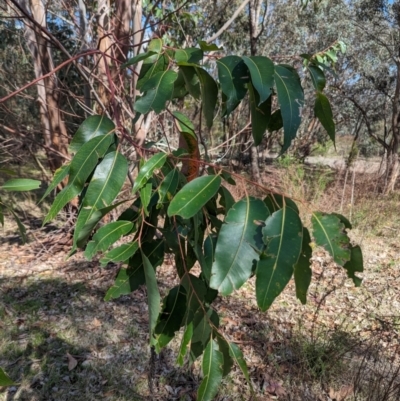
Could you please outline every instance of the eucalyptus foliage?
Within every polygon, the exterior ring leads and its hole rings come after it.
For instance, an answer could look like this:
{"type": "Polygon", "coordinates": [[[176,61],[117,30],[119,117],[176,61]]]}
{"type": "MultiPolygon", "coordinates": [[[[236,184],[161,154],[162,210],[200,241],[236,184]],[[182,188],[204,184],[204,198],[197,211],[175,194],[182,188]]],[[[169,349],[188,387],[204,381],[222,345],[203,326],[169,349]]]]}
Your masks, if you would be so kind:
{"type": "Polygon", "coordinates": [[[200,102],[205,125],[209,128],[213,125],[218,109],[223,116],[228,115],[249,95],[253,140],[260,143],[265,132],[283,128],[282,154],[289,148],[299,128],[304,97],[302,81],[313,86],[315,95],[315,113],[331,138],[335,140],[335,128],[329,102],[323,92],[325,84],[324,60],[305,54],[301,80],[298,72],[290,65],[276,64],[265,56],[243,57],[234,55],[218,58],[215,70],[203,63],[207,52],[219,49],[201,42],[199,47],[174,50],[165,48],[161,40],[156,38],[149,45],[148,50],[127,61],[123,69],[142,61],[137,87],[140,93],[133,107],[138,114],[170,112],[185,147],[172,152],[161,152],[155,147],[140,148],[141,159],[129,202],[116,201],[127,178],[129,162],[120,151],[118,129],[106,116],[95,115],[88,118],[77,131],[69,148],[74,155],[71,162],[57,172],[51,189],[68,175],[68,184],[56,197],[45,221],[50,221],[73,198],[79,195],[80,205],[74,233],[73,250],[85,247],[85,255],[89,260],[100,254],[101,265],[113,262],[122,264],[113,286],[106,292],[105,299],[110,300],[132,292],[145,284],[148,295],[150,344],[158,352],[170,342],[180,330],[183,334],[177,362],[182,365],[202,357],[203,380],[198,391],[198,400],[212,400],[221,381],[236,363],[248,381],[249,376],[244,358],[238,346],[224,338],[219,329],[220,320],[212,302],[218,297],[230,295],[255,275],[255,296],[260,309],[266,311],[294,276],[297,297],[304,304],[311,279],[311,240],[327,250],[337,264],[345,268],[357,286],[361,281],[355,274],[363,270],[362,256],[359,248],[351,245],[347,232],[352,226],[342,215],[314,212],[312,218],[312,233],[303,225],[296,202],[281,195],[269,193],[260,199],[248,196],[235,201],[225,184],[235,184],[234,177],[226,171],[199,158],[199,141],[193,124],[183,110],[173,112],[178,100],[192,96],[200,102]],[[167,254],[172,255],[179,283],[161,300],[156,273],[167,254]],[[103,217],[118,206],[125,207],[118,219],[97,228],[103,217]],[[191,271],[197,262],[202,272],[198,276],[191,271]]]}

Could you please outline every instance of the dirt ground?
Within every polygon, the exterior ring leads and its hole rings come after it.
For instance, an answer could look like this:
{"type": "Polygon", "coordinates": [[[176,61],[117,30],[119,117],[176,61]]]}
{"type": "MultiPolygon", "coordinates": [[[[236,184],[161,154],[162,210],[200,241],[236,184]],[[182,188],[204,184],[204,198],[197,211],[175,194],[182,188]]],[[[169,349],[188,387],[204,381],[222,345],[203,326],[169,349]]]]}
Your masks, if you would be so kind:
{"type": "MultiPolygon", "coordinates": [[[[25,245],[6,227],[0,239],[0,364],[19,385],[0,390],[0,400],[55,400],[195,400],[200,378],[198,361],[192,366],[178,367],[175,361],[179,338],[175,340],[159,355],[151,357],[148,342],[147,291],[143,288],[130,295],[106,303],[103,299],[106,291],[112,284],[119,266],[111,265],[102,269],[97,261],[86,261],[81,252],[67,259],[71,238],[64,229],[31,227],[27,232],[32,241],[25,245]]],[[[333,264],[322,250],[316,250],[313,257],[313,279],[306,306],[296,300],[292,282],[267,313],[258,312],[254,294],[254,282],[250,281],[230,298],[220,298],[213,304],[221,318],[221,325],[226,337],[241,347],[249,367],[252,385],[258,400],[399,400],[400,395],[400,259],[399,227],[370,236],[361,228],[355,230],[353,237],[363,247],[365,270],[362,287],[355,288],[344,272],[333,264]]],[[[235,368],[224,381],[216,400],[252,400],[249,388],[239,369],[235,368]]],[[[165,263],[158,271],[158,280],[162,291],[166,292],[177,279],[172,265],[165,263]]]]}

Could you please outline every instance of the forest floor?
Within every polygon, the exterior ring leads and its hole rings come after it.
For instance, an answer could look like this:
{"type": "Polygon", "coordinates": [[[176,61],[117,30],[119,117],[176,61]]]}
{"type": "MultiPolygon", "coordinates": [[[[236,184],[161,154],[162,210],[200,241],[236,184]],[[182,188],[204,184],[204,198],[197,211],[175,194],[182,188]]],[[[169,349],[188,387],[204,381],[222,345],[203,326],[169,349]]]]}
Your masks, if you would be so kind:
{"type": "MultiPolygon", "coordinates": [[[[0,240],[0,364],[19,385],[0,389],[0,400],[39,401],[43,400],[66,401],[108,400],[112,401],[155,400],[195,400],[197,388],[201,379],[198,361],[191,367],[180,368],[175,362],[179,337],[151,362],[148,338],[147,298],[145,289],[109,302],[103,300],[106,291],[112,285],[118,266],[100,267],[97,261],[86,261],[81,252],[67,259],[70,243],[70,235],[60,227],[40,227],[40,221],[27,220],[30,243],[21,245],[12,225],[6,226],[0,240]]],[[[293,282],[279,297],[267,313],[261,313],[257,307],[254,294],[254,284],[251,280],[230,298],[219,298],[213,304],[221,318],[221,327],[227,338],[240,346],[249,367],[251,380],[258,400],[329,400],[333,401],[360,400],[383,401],[400,399],[400,221],[399,214],[400,200],[398,196],[392,199],[372,200],[353,207],[357,210],[352,239],[363,248],[365,269],[362,286],[357,288],[322,250],[317,250],[312,259],[313,279],[305,306],[296,299],[293,282]]],[[[249,387],[239,369],[226,376],[216,400],[252,400],[249,387]]],[[[158,271],[158,281],[163,292],[177,281],[173,267],[166,262],[158,271]]]]}

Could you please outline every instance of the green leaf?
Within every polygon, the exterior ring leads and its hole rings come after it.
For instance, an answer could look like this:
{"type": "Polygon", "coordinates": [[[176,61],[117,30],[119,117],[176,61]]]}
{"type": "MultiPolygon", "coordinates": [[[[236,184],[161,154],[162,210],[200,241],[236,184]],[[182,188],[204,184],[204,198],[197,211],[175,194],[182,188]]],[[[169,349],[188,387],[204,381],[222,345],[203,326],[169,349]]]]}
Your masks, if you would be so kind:
{"type": "Polygon", "coordinates": [[[271,133],[272,132],[280,130],[283,126],[283,123],[281,111],[282,110],[278,109],[277,110],[273,112],[270,118],[268,125],[268,129],[271,133]]]}
{"type": "Polygon", "coordinates": [[[65,164],[55,171],[54,176],[52,181],[48,187],[45,193],[39,202],[40,204],[50,193],[50,192],[54,190],[64,179],[69,173],[70,169],[70,163],[66,163],[68,164],[65,164]]]}
{"type": "Polygon", "coordinates": [[[299,210],[295,202],[291,199],[280,194],[270,193],[264,200],[264,202],[268,208],[271,214],[276,211],[283,208],[284,206],[288,207],[292,209],[297,213],[299,214],[299,210]]]}
{"type": "Polygon", "coordinates": [[[16,221],[21,237],[23,243],[26,243],[28,239],[26,235],[26,229],[25,227],[18,216],[12,208],[8,208],[8,209],[11,213],[13,216],[15,221],[16,221]]]}
{"type": "Polygon", "coordinates": [[[352,229],[352,225],[348,219],[344,216],[338,213],[333,212],[335,213],[330,213],[333,215],[339,218],[339,219],[344,225],[346,229],[352,229]]]}
{"type": "Polygon", "coordinates": [[[291,278],[294,272],[294,267],[298,260],[302,246],[303,227],[298,214],[292,208],[284,207],[274,213],[266,220],[264,229],[262,229],[264,242],[267,246],[265,254],[260,259],[257,265],[256,276],[256,295],[258,305],[262,311],[267,310],[271,305],[275,299],[283,290],[291,278]]]}
{"type": "Polygon", "coordinates": [[[223,377],[225,377],[231,371],[233,364],[233,360],[230,354],[230,348],[228,343],[225,339],[225,338],[220,335],[217,335],[217,340],[219,347],[220,352],[223,354],[223,377]]]}
{"type": "Polygon", "coordinates": [[[251,119],[252,133],[254,141],[254,145],[257,146],[261,143],[263,136],[269,125],[271,116],[271,96],[263,103],[259,104],[260,102],[258,93],[254,89],[253,85],[250,82],[248,85],[249,91],[250,103],[251,119]]]}
{"type": "Polygon", "coordinates": [[[73,240],[73,251],[78,247],[83,247],[89,237],[91,230],[103,216],[99,215],[96,223],[93,217],[95,212],[110,205],[118,195],[125,181],[128,170],[128,164],[126,158],[116,150],[105,155],[103,159],[97,166],[83,198],[82,207],[76,222],[73,240]],[[89,221],[91,228],[85,227],[89,221]]]}
{"type": "Polygon", "coordinates": [[[197,401],[212,401],[216,394],[217,394],[218,388],[221,382],[223,374],[222,365],[223,367],[223,355],[219,350],[218,343],[214,340],[210,340],[204,352],[202,364],[203,380],[199,388],[197,401]]]}
{"type": "Polygon", "coordinates": [[[335,144],[335,124],[333,120],[333,115],[329,100],[323,93],[317,91],[314,109],[315,116],[318,118],[322,125],[324,127],[333,143],[335,144]]]}
{"type": "Polygon", "coordinates": [[[163,44],[163,40],[160,38],[155,38],[150,41],[148,48],[148,50],[152,52],[159,53],[162,51],[163,44]]]}
{"type": "Polygon", "coordinates": [[[176,191],[179,183],[179,170],[177,169],[173,169],[173,170],[169,172],[162,182],[159,188],[159,199],[158,203],[160,204],[169,202],[175,194],[176,191]]]}
{"type": "Polygon", "coordinates": [[[213,79],[208,72],[201,68],[197,67],[196,70],[199,79],[201,92],[202,102],[202,109],[205,119],[207,128],[211,128],[213,124],[214,114],[218,96],[218,87],[216,83],[213,79]]]}
{"type": "Polygon", "coordinates": [[[182,71],[179,69],[177,78],[174,83],[174,89],[172,97],[172,99],[178,98],[180,99],[184,97],[188,94],[188,90],[186,88],[185,78],[182,71]]]}
{"type": "Polygon", "coordinates": [[[167,157],[166,153],[159,152],[151,157],[141,168],[135,181],[132,191],[132,194],[136,192],[144,186],[153,174],[155,170],[159,169],[163,166],[166,161],[167,157]]]}
{"type": "Polygon", "coordinates": [[[211,175],[209,176],[203,176],[195,179],[187,184],[175,195],[170,204],[167,212],[169,216],[179,215],[186,219],[194,216],[217,192],[221,184],[221,178],[217,175],[211,175]]]}
{"type": "Polygon", "coordinates": [[[179,66],[179,69],[183,76],[185,82],[186,88],[190,95],[196,99],[198,99],[201,97],[201,93],[199,79],[196,73],[196,69],[194,67],[190,66],[179,66]]]}
{"type": "Polygon", "coordinates": [[[230,295],[235,289],[239,289],[251,275],[254,261],[258,261],[259,256],[256,250],[262,248],[261,231],[262,225],[269,214],[268,209],[262,201],[257,199],[248,197],[238,202],[232,206],[227,215],[224,223],[219,233],[215,253],[215,258],[212,268],[210,283],[210,287],[216,289],[223,295],[230,295]]]}
{"type": "Polygon", "coordinates": [[[37,180],[29,179],[15,178],[17,179],[11,179],[5,182],[0,188],[1,189],[5,191],[27,191],[34,190],[39,188],[41,184],[41,182],[37,180]]]}
{"type": "Polygon", "coordinates": [[[250,72],[252,83],[259,95],[259,101],[258,106],[266,101],[271,95],[274,82],[274,65],[272,61],[268,58],[263,56],[253,56],[249,57],[243,56],[242,58],[248,68],[250,72]]]}
{"type": "Polygon", "coordinates": [[[230,355],[237,364],[241,370],[250,387],[252,393],[254,393],[254,391],[250,379],[248,371],[247,365],[243,357],[243,355],[240,349],[236,344],[232,343],[228,343],[230,354],[230,355]]]}
{"type": "Polygon", "coordinates": [[[280,108],[283,121],[284,133],[284,142],[281,153],[285,152],[289,147],[296,134],[301,122],[301,111],[304,104],[304,96],[299,77],[296,71],[284,65],[275,65],[275,80],[280,108]]]}
{"type": "Polygon", "coordinates": [[[4,387],[16,385],[17,384],[13,381],[11,379],[4,371],[1,367],[0,370],[0,387],[4,387]]]}
{"type": "Polygon", "coordinates": [[[216,51],[223,49],[217,46],[217,45],[212,43],[210,44],[204,41],[200,41],[199,44],[200,48],[205,52],[214,51],[216,51]]]}
{"type": "Polygon", "coordinates": [[[203,58],[203,52],[201,49],[197,48],[188,48],[184,49],[179,49],[175,51],[175,59],[177,63],[181,62],[196,63],[200,62],[203,58]]]}
{"type": "Polygon", "coordinates": [[[168,344],[175,334],[175,332],[179,330],[186,312],[186,289],[182,286],[176,286],[169,291],[168,295],[164,298],[163,307],[156,326],[154,332],[156,335],[157,349],[159,350],[168,344]]]}
{"type": "Polygon", "coordinates": [[[204,265],[200,266],[202,267],[202,272],[207,281],[209,282],[211,277],[212,266],[215,258],[215,252],[217,241],[217,236],[214,234],[210,234],[206,239],[204,242],[204,265]]]}
{"type": "Polygon", "coordinates": [[[143,61],[142,67],[140,72],[139,77],[137,84],[137,89],[142,91],[142,87],[153,77],[157,74],[161,72],[165,72],[169,65],[169,60],[166,55],[162,55],[156,54],[158,55],[150,57],[143,61]]]}
{"type": "Polygon", "coordinates": [[[110,119],[103,115],[94,115],[88,117],[81,125],[78,129],[73,138],[69,146],[69,151],[72,153],[76,153],[84,144],[88,142],[95,137],[100,136],[106,135],[112,133],[115,129],[115,125],[110,119]]]}
{"type": "Polygon", "coordinates": [[[150,342],[152,346],[156,345],[153,335],[157,322],[158,317],[160,312],[160,295],[154,268],[145,254],[142,251],[142,257],[145,276],[147,291],[148,300],[149,320],[149,324],[150,342]]]}
{"type": "Polygon", "coordinates": [[[186,355],[188,350],[188,346],[193,334],[193,323],[191,322],[186,328],[183,335],[178,355],[177,360],[177,364],[178,362],[179,366],[183,366],[184,365],[184,361],[185,355],[186,355]]]}
{"type": "Polygon", "coordinates": [[[235,109],[246,94],[247,90],[245,84],[249,81],[248,70],[242,59],[238,56],[228,56],[217,60],[218,73],[219,79],[223,93],[227,96],[226,105],[226,115],[228,115],[235,109]]]}
{"type": "MultiPolygon", "coordinates": [[[[192,322],[196,314],[203,306],[207,290],[204,281],[197,277],[189,273],[184,275],[181,281],[181,285],[185,288],[186,292],[186,306],[187,311],[186,315],[184,319],[184,324],[188,325],[191,321],[192,322]]],[[[197,319],[201,318],[197,314],[197,319]]],[[[196,342],[199,340],[195,338],[196,342]]],[[[200,312],[204,312],[202,309],[200,312]]],[[[197,328],[197,322],[196,325],[197,328]]]]}
{"type": "Polygon", "coordinates": [[[134,110],[142,114],[146,114],[153,109],[157,113],[159,113],[165,109],[167,101],[171,100],[174,89],[174,83],[178,76],[178,75],[175,71],[167,70],[156,74],[151,78],[140,88],[144,95],[136,100],[134,107],[134,110]]]}
{"type": "Polygon", "coordinates": [[[125,262],[129,259],[135,254],[139,247],[137,241],[125,244],[123,244],[113,249],[107,253],[104,257],[100,259],[100,264],[103,268],[105,266],[110,262],[125,262]]]}
{"type": "Polygon", "coordinates": [[[140,197],[142,202],[142,206],[146,216],[150,215],[149,214],[148,207],[150,203],[152,191],[152,183],[147,183],[140,191],[140,197]]]}
{"type": "Polygon", "coordinates": [[[120,237],[129,233],[133,227],[133,223],[129,221],[124,221],[120,220],[118,221],[112,222],[100,228],[94,235],[92,240],[88,244],[85,250],[84,255],[90,261],[97,252],[101,252],[106,250],[120,238],[120,237]]]}
{"type": "Polygon", "coordinates": [[[219,193],[221,197],[219,202],[225,209],[225,214],[228,212],[235,203],[235,201],[232,195],[226,187],[222,186],[221,186],[218,192],[220,192],[219,193]]]}
{"type": "Polygon", "coordinates": [[[358,287],[362,284],[362,280],[354,274],[357,272],[363,272],[363,257],[361,249],[359,246],[351,246],[350,248],[351,252],[351,256],[349,261],[342,266],[347,270],[347,276],[353,280],[355,286],[358,287]]]}
{"type": "Polygon", "coordinates": [[[2,226],[3,228],[4,226],[4,219],[3,204],[1,198],[0,199],[0,223],[2,226]]]}
{"type": "Polygon", "coordinates": [[[56,197],[52,205],[50,210],[44,220],[43,224],[45,224],[54,218],[63,207],[76,196],[81,192],[87,179],[90,175],[97,164],[99,159],[103,157],[110,145],[113,138],[112,135],[104,135],[102,136],[96,136],[83,145],[76,154],[70,165],[70,172],[68,184],[56,197]]]}
{"type": "MultiPolygon", "coordinates": [[[[145,283],[145,279],[142,255],[142,252],[135,253],[129,261],[129,266],[127,269],[123,268],[119,270],[114,285],[106,292],[105,301],[118,298],[120,296],[129,294],[145,283]]],[[[164,259],[164,241],[159,240],[142,244],[142,250],[147,256],[153,267],[161,265],[164,259]]]]}
{"type": "Polygon", "coordinates": [[[308,72],[309,70],[310,75],[313,85],[316,90],[321,92],[324,90],[326,83],[326,79],[324,73],[319,67],[315,65],[310,64],[307,66],[308,72]]]}
{"type": "Polygon", "coordinates": [[[132,58],[131,58],[126,62],[121,65],[121,69],[126,68],[129,66],[136,64],[156,54],[156,52],[152,51],[147,51],[149,52],[141,53],[139,54],[132,58]]]}
{"type": "Polygon", "coordinates": [[[325,248],[330,254],[338,265],[342,266],[351,259],[350,242],[345,230],[345,226],[339,218],[332,214],[327,214],[320,212],[315,212],[312,217],[313,234],[316,244],[325,248]]]}
{"type": "Polygon", "coordinates": [[[312,278],[311,263],[312,249],[310,245],[311,241],[309,232],[307,228],[303,227],[303,236],[302,247],[300,255],[298,260],[294,268],[294,277],[296,289],[296,297],[300,300],[302,304],[306,304],[306,298],[308,289],[312,278]]]}

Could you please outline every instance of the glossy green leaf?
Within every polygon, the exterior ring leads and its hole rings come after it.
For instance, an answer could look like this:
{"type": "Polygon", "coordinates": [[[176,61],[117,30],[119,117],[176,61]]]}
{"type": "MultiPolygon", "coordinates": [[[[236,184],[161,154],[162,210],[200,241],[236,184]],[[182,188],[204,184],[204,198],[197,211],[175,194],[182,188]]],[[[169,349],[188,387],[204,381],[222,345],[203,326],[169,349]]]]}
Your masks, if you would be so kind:
{"type": "Polygon", "coordinates": [[[203,58],[203,52],[201,49],[197,48],[188,48],[184,49],[179,49],[175,51],[175,59],[177,63],[181,62],[196,63],[200,62],[203,58]]]}
{"type": "Polygon", "coordinates": [[[154,332],[156,336],[157,349],[159,350],[168,344],[174,336],[176,331],[180,329],[183,319],[186,313],[186,289],[182,286],[176,286],[169,291],[168,295],[164,298],[162,310],[158,319],[154,332]]]}
{"type": "Polygon", "coordinates": [[[158,73],[166,71],[169,65],[169,58],[165,55],[158,54],[148,58],[144,60],[140,71],[139,78],[137,84],[137,89],[142,91],[143,86],[158,73]]]}
{"type": "Polygon", "coordinates": [[[185,97],[188,93],[186,86],[185,78],[182,71],[179,69],[177,78],[174,83],[174,88],[173,92],[172,99],[176,99],[176,98],[180,99],[185,97]]]}
{"type": "Polygon", "coordinates": [[[197,401],[209,401],[213,400],[217,392],[222,379],[223,373],[223,356],[219,349],[218,343],[214,340],[210,340],[204,352],[202,364],[203,380],[198,390],[198,394],[197,401]]]}
{"type": "Polygon", "coordinates": [[[256,295],[259,308],[263,311],[267,310],[271,305],[275,299],[283,290],[291,278],[294,272],[294,267],[298,260],[302,247],[303,226],[298,214],[292,209],[288,207],[285,207],[275,212],[266,220],[264,229],[262,229],[264,242],[267,247],[265,254],[260,259],[257,265],[256,276],[256,295]]]}
{"type": "MultiPolygon", "coordinates": [[[[118,195],[126,179],[128,170],[128,163],[125,157],[116,150],[105,155],[102,161],[97,165],[82,202],[82,208],[78,216],[76,223],[73,240],[73,251],[77,247],[83,247],[87,240],[90,234],[90,229],[84,229],[85,225],[90,221],[93,228],[96,224],[93,219],[95,211],[102,209],[110,205],[118,195]]],[[[98,221],[103,217],[100,215],[98,221]]]]}
{"type": "Polygon", "coordinates": [[[11,379],[4,371],[1,367],[0,370],[0,387],[6,387],[15,385],[17,384],[13,381],[11,379]]]}
{"type": "Polygon", "coordinates": [[[307,68],[310,74],[311,79],[314,87],[316,91],[320,91],[321,93],[324,89],[326,84],[326,79],[323,71],[317,66],[310,64],[307,67],[307,68]]]}
{"type": "Polygon", "coordinates": [[[158,317],[160,312],[160,295],[154,268],[145,254],[142,251],[142,257],[145,276],[147,291],[148,302],[149,318],[149,325],[150,341],[151,345],[155,345],[155,340],[153,336],[154,331],[156,326],[158,317]]]}
{"type": "Polygon", "coordinates": [[[131,258],[135,254],[139,247],[137,241],[129,243],[123,244],[115,248],[108,252],[105,256],[100,259],[100,263],[102,267],[106,266],[110,261],[115,263],[120,262],[125,262],[131,258]]]}
{"type": "Polygon", "coordinates": [[[199,79],[201,92],[202,102],[202,110],[205,118],[207,128],[212,128],[214,118],[214,114],[217,102],[218,96],[218,88],[216,83],[209,73],[201,68],[199,67],[195,69],[199,79]]]}
{"type": "Polygon", "coordinates": [[[226,105],[226,115],[228,115],[235,109],[246,94],[247,90],[245,84],[249,81],[248,70],[242,59],[238,56],[228,56],[217,60],[218,74],[222,91],[227,96],[226,105]]]}
{"type": "Polygon", "coordinates": [[[270,97],[274,83],[274,65],[272,61],[268,58],[263,56],[253,56],[249,57],[243,56],[242,58],[244,62],[247,66],[250,72],[252,83],[259,95],[259,101],[258,106],[266,101],[270,97]]]}
{"type": "Polygon", "coordinates": [[[355,286],[358,287],[362,284],[362,279],[356,276],[355,273],[359,272],[363,272],[363,257],[361,249],[359,246],[351,246],[350,249],[351,253],[350,260],[346,263],[345,263],[343,267],[347,270],[347,276],[353,280],[355,286]]]}
{"type": "Polygon", "coordinates": [[[225,339],[225,338],[220,335],[216,336],[219,348],[219,349],[223,356],[223,377],[224,377],[229,374],[232,368],[234,362],[230,354],[230,348],[228,343],[225,339]]]}
{"type": "Polygon", "coordinates": [[[150,203],[152,192],[152,185],[151,183],[147,183],[145,186],[140,189],[140,197],[142,202],[142,206],[146,216],[150,215],[149,214],[148,207],[150,203]]]}
{"type": "Polygon", "coordinates": [[[54,218],[61,209],[70,201],[81,192],[87,179],[93,171],[98,162],[99,159],[103,157],[110,145],[113,138],[112,135],[104,135],[102,136],[97,136],[91,139],[86,144],[82,145],[71,162],[70,167],[70,172],[68,184],[56,197],[52,205],[50,210],[44,220],[43,224],[45,224],[54,218]]]}
{"type": "Polygon", "coordinates": [[[210,234],[206,239],[204,242],[204,265],[202,265],[202,272],[208,282],[210,281],[211,275],[212,267],[215,257],[215,252],[217,241],[217,236],[214,234],[210,234]]]}
{"type": "Polygon", "coordinates": [[[325,248],[330,254],[338,265],[342,266],[351,259],[350,244],[349,238],[345,231],[345,226],[338,217],[332,214],[327,214],[320,212],[315,212],[312,216],[312,220],[313,234],[316,244],[325,248]]]}
{"type": "Polygon", "coordinates": [[[88,142],[95,137],[100,136],[106,135],[112,133],[115,129],[115,125],[110,119],[103,115],[94,115],[88,117],[80,126],[76,132],[69,146],[69,151],[72,153],[76,153],[84,144],[88,142]]]}
{"type": "Polygon", "coordinates": [[[193,319],[195,315],[202,306],[206,295],[206,287],[204,281],[197,277],[189,273],[183,276],[181,284],[186,290],[186,306],[187,312],[184,321],[186,325],[190,323],[193,319]]]}
{"type": "Polygon", "coordinates": [[[215,44],[213,43],[210,44],[204,41],[200,41],[199,44],[200,48],[205,52],[214,51],[216,51],[223,49],[219,47],[215,44]]]}
{"type": "Polygon", "coordinates": [[[129,233],[133,227],[133,223],[129,221],[124,221],[120,220],[118,221],[112,222],[102,227],[94,234],[93,238],[87,245],[85,250],[84,255],[90,261],[96,253],[105,251],[113,244],[123,236],[129,233]]]}
{"type": "Polygon", "coordinates": [[[174,83],[178,76],[176,72],[171,70],[167,70],[156,74],[151,78],[140,88],[144,95],[137,99],[134,106],[134,109],[141,114],[146,114],[153,109],[157,113],[159,113],[165,109],[167,101],[171,100],[174,89],[174,83]]]}
{"type": "Polygon", "coordinates": [[[169,172],[162,182],[159,188],[159,204],[165,203],[170,201],[173,197],[174,196],[178,186],[179,182],[179,170],[177,169],[173,169],[173,170],[169,172]]]}
{"type": "Polygon", "coordinates": [[[235,203],[235,200],[232,195],[226,187],[222,186],[221,186],[218,192],[219,192],[220,196],[220,204],[224,207],[225,211],[225,215],[228,212],[235,203]]]}
{"type": "Polygon", "coordinates": [[[23,191],[29,191],[34,190],[39,188],[41,184],[41,181],[31,179],[15,178],[16,179],[11,179],[7,181],[1,186],[0,185],[0,190],[9,191],[14,191],[18,192],[23,191]]]}
{"type": "Polygon", "coordinates": [[[197,73],[196,75],[196,71],[195,67],[191,66],[179,66],[180,73],[181,72],[182,72],[184,79],[186,87],[191,96],[198,100],[201,96],[201,92],[199,79],[197,73]]]}
{"type": "Polygon", "coordinates": [[[299,77],[296,71],[284,65],[275,65],[275,80],[278,98],[283,122],[284,132],[284,143],[281,152],[285,152],[289,147],[296,134],[301,122],[301,113],[304,102],[304,96],[299,77]]]}
{"type": "Polygon", "coordinates": [[[70,163],[66,163],[68,164],[65,164],[55,171],[54,176],[52,181],[48,187],[45,193],[39,202],[40,203],[60,184],[69,173],[70,169],[70,163]]]}
{"type": "Polygon", "coordinates": [[[121,69],[126,68],[130,66],[138,63],[156,54],[156,52],[152,51],[147,51],[149,52],[141,53],[139,54],[132,58],[131,58],[126,62],[121,65],[121,69]]]}
{"type": "Polygon", "coordinates": [[[302,247],[300,255],[298,260],[294,268],[294,277],[296,289],[296,297],[300,300],[302,304],[306,304],[306,298],[308,289],[312,278],[311,263],[312,249],[310,245],[311,241],[310,235],[308,229],[303,227],[303,234],[302,247]]]}
{"type": "Polygon", "coordinates": [[[221,180],[220,176],[214,175],[209,176],[203,176],[195,179],[187,184],[175,195],[170,204],[167,212],[169,216],[179,215],[186,219],[193,217],[217,192],[221,184],[221,180]]]}
{"type": "Polygon", "coordinates": [[[352,225],[350,221],[344,216],[338,213],[333,212],[331,214],[339,218],[339,219],[344,225],[346,229],[352,229],[352,225]]]}
{"type": "Polygon", "coordinates": [[[178,355],[177,360],[177,364],[178,362],[179,366],[183,366],[184,364],[184,359],[186,355],[188,350],[188,346],[193,334],[193,323],[191,322],[186,328],[183,335],[178,355]]]}
{"type": "MultiPolygon", "coordinates": [[[[141,285],[145,284],[145,279],[142,255],[142,252],[137,252],[129,261],[129,266],[127,269],[123,268],[119,270],[114,285],[106,292],[105,301],[118,298],[118,297],[129,294],[137,289],[141,285]]],[[[153,267],[161,265],[164,259],[164,243],[161,239],[150,243],[146,243],[142,244],[142,249],[148,258],[153,267]]]]}
{"type": "Polygon", "coordinates": [[[241,370],[250,387],[252,394],[254,391],[250,379],[248,371],[247,365],[243,357],[243,355],[240,349],[236,344],[229,342],[228,344],[231,358],[234,360],[241,370]]]}
{"type": "Polygon", "coordinates": [[[271,193],[265,197],[264,202],[268,208],[271,214],[276,211],[284,207],[285,206],[294,210],[295,212],[299,214],[299,210],[295,202],[291,199],[280,194],[271,193]]]}
{"type": "Polygon", "coordinates": [[[335,124],[333,119],[333,115],[329,100],[323,93],[317,91],[314,109],[315,116],[318,118],[322,125],[324,127],[333,143],[335,144],[335,124]]]}
{"type": "Polygon", "coordinates": [[[259,256],[256,250],[262,248],[261,229],[263,223],[269,215],[268,209],[262,201],[254,198],[245,198],[232,206],[227,215],[224,223],[219,233],[215,253],[215,258],[212,268],[210,283],[210,287],[216,289],[223,295],[228,295],[243,285],[251,275],[253,263],[259,260],[259,256]]]}
{"type": "Polygon", "coordinates": [[[159,53],[162,51],[163,45],[163,40],[160,38],[155,38],[150,41],[148,48],[148,50],[152,52],[159,53]]]}
{"type": "Polygon", "coordinates": [[[254,145],[257,146],[262,142],[263,136],[269,125],[271,116],[271,96],[264,102],[260,104],[259,97],[258,93],[254,89],[253,85],[250,83],[248,84],[250,101],[251,120],[252,134],[254,141],[254,145]]]}
{"type": "Polygon", "coordinates": [[[153,174],[155,170],[159,169],[163,166],[167,159],[167,154],[161,152],[152,156],[141,168],[135,181],[134,185],[132,189],[132,193],[136,192],[144,186],[153,174]]]}

